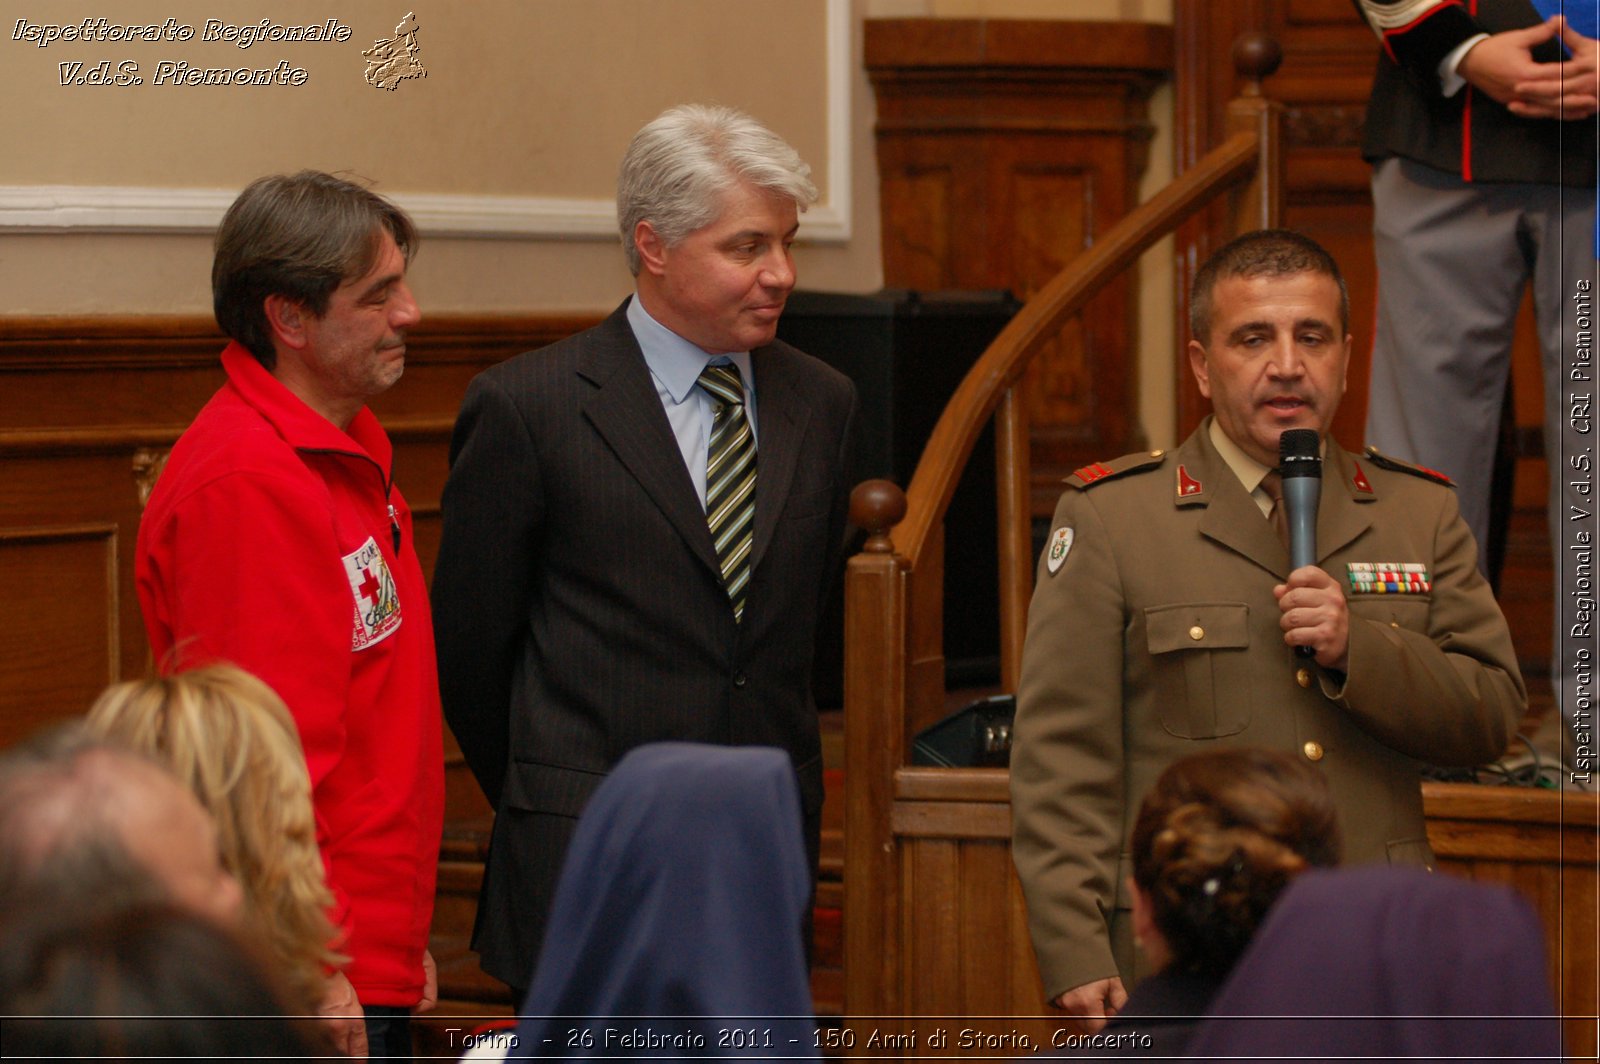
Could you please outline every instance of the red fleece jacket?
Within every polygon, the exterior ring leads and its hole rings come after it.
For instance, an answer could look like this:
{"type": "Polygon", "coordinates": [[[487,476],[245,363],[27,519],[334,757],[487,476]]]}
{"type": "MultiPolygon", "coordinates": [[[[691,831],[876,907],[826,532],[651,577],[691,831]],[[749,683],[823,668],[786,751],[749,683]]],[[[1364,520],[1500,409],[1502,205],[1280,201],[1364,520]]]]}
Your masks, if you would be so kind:
{"type": "Polygon", "coordinates": [[[310,773],[320,846],[348,937],[341,948],[353,958],[346,971],[363,1004],[407,1006],[419,1001],[433,904],[444,804],[440,701],[430,612],[408,507],[392,483],[392,446],[373,414],[364,407],[344,432],[296,398],[237,343],[221,355],[228,379],[178,441],[149,501],[140,529],[135,563],[138,593],[155,660],[168,670],[227,659],[259,676],[282,696],[298,724],[310,773]]]}

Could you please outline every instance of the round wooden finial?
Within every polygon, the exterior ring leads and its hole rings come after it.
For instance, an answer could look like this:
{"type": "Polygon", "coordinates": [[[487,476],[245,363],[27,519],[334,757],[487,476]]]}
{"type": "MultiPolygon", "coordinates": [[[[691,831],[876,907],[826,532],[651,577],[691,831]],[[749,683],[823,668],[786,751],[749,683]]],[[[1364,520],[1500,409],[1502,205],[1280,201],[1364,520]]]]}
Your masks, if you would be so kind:
{"type": "Polygon", "coordinates": [[[1259,95],[1261,80],[1275,73],[1282,63],[1283,54],[1281,45],[1271,35],[1258,31],[1252,31],[1239,35],[1232,47],[1232,56],[1236,71],[1248,83],[1247,94],[1259,95]]]}
{"type": "Polygon", "coordinates": [[[868,533],[868,538],[862,550],[872,553],[892,553],[893,546],[888,533],[906,515],[907,503],[903,490],[889,480],[873,479],[857,484],[850,496],[850,522],[868,533]]]}

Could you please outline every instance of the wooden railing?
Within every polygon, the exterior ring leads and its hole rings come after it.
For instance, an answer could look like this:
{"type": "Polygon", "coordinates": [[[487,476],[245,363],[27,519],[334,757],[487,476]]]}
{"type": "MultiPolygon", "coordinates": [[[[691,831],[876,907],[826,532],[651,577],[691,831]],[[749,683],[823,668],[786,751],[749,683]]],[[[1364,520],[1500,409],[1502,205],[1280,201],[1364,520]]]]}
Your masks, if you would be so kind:
{"type": "Polygon", "coordinates": [[[1263,97],[1259,82],[1276,68],[1281,53],[1273,40],[1254,35],[1235,45],[1234,62],[1249,86],[1230,106],[1226,140],[1191,169],[1108,231],[1031,299],[973,366],[947,406],[905,491],[886,481],[867,481],[852,496],[852,521],[870,537],[846,575],[845,688],[845,1010],[853,1016],[1039,1014],[1044,1008],[1009,855],[1009,809],[1004,769],[910,769],[906,762],[907,738],[942,715],[945,701],[942,643],[943,518],[979,435],[991,417],[995,419],[1002,687],[1015,691],[1033,569],[1026,404],[1017,390],[1031,359],[1092,296],[1182,222],[1226,196],[1233,231],[1276,225],[1282,211],[1281,108],[1263,97]]]}

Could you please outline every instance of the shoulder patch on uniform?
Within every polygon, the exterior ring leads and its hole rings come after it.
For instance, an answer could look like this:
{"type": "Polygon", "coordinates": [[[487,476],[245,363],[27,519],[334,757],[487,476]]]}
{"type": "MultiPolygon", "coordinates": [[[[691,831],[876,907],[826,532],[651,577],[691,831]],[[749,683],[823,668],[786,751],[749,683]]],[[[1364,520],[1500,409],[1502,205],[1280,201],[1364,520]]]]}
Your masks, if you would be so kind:
{"type": "Polygon", "coordinates": [[[1107,462],[1095,462],[1075,470],[1064,482],[1083,491],[1095,484],[1122,476],[1129,473],[1152,469],[1161,465],[1166,453],[1163,449],[1129,454],[1107,462]]]}
{"type": "Polygon", "coordinates": [[[1048,572],[1053,575],[1058,571],[1065,560],[1074,542],[1074,530],[1069,526],[1064,526],[1056,529],[1052,536],[1046,551],[1046,559],[1048,572]]]}
{"type": "Polygon", "coordinates": [[[1404,462],[1381,453],[1374,446],[1367,446],[1365,456],[1376,466],[1391,471],[1405,473],[1435,482],[1448,487],[1455,487],[1454,482],[1446,475],[1439,471],[1413,464],[1404,462]]]}

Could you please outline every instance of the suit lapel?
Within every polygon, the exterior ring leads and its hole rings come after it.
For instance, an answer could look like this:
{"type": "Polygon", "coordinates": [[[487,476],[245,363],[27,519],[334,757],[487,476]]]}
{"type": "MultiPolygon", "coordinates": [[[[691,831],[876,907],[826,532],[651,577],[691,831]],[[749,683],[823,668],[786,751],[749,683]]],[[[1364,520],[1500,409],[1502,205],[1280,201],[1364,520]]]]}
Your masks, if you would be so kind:
{"type": "Polygon", "coordinates": [[[578,372],[596,388],[583,407],[585,417],[684,540],[687,546],[720,578],[720,570],[704,512],[640,350],[621,308],[593,333],[593,343],[578,372]]]}
{"type": "Polygon", "coordinates": [[[784,354],[772,348],[760,348],[752,352],[751,362],[756,384],[758,429],[756,507],[752,553],[752,570],[759,565],[773,537],[792,482],[810,410],[803,394],[796,388],[791,371],[793,365],[784,354]]]}

